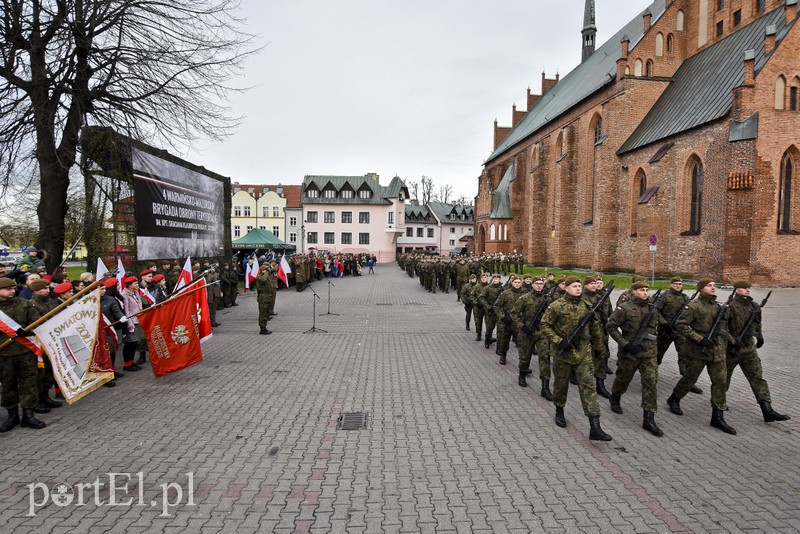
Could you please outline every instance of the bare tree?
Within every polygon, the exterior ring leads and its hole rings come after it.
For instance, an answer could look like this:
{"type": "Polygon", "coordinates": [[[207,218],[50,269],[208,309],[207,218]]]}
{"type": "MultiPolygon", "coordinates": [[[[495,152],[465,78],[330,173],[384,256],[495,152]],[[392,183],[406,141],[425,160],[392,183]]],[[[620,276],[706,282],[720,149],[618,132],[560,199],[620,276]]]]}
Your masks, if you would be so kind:
{"type": "Polygon", "coordinates": [[[226,114],[225,99],[235,89],[228,84],[241,67],[243,59],[254,52],[253,37],[241,31],[241,21],[234,16],[240,0],[27,0],[0,0],[3,10],[0,26],[3,38],[0,51],[0,182],[5,188],[24,165],[37,169],[42,193],[37,210],[39,229],[37,245],[46,251],[48,269],[60,263],[63,254],[68,206],[69,173],[76,161],[81,126],[88,125],[109,126],[132,138],[169,145],[189,143],[203,135],[216,140],[227,136],[239,120],[226,114]]]}
{"type": "Polygon", "coordinates": [[[438,194],[439,201],[443,203],[448,203],[451,195],[452,195],[453,190],[452,186],[448,184],[444,186],[440,186],[438,194]]]}
{"type": "Polygon", "coordinates": [[[433,187],[434,187],[432,179],[430,177],[423,175],[420,182],[422,192],[422,196],[421,203],[424,205],[433,200],[433,187]]]}
{"type": "Polygon", "coordinates": [[[461,195],[455,201],[457,205],[466,206],[470,205],[470,201],[465,195],[461,195]]]}
{"type": "Polygon", "coordinates": [[[407,180],[405,182],[410,194],[414,200],[419,200],[419,182],[415,181],[407,180]]]}

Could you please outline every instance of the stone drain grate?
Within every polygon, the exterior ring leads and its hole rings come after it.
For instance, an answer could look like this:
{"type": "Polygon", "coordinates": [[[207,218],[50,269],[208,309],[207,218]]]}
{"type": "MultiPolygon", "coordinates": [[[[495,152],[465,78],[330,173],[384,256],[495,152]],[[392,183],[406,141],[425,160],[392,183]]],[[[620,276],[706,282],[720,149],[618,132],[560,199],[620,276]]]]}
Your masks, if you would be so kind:
{"type": "Polygon", "coordinates": [[[367,424],[368,414],[364,412],[348,412],[340,415],[337,422],[337,430],[356,430],[365,429],[367,424]]]}

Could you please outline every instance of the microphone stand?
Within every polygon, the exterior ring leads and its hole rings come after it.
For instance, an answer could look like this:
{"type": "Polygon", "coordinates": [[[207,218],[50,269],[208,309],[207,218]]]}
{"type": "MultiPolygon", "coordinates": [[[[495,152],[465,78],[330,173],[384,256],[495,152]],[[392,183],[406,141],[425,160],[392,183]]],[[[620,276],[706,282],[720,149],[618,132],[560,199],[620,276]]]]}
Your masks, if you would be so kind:
{"type": "Polygon", "coordinates": [[[304,332],[304,334],[321,332],[319,333],[327,333],[327,331],[316,327],[315,324],[317,314],[316,313],[316,300],[320,299],[320,298],[310,285],[306,286],[310,289],[313,295],[312,302],[313,302],[312,323],[312,327],[304,332]]]}
{"type": "Polygon", "coordinates": [[[331,283],[329,279],[327,281],[328,286],[327,305],[327,313],[318,314],[321,316],[326,315],[332,315],[337,316],[340,314],[330,312],[331,294],[330,289],[332,286],[335,287],[334,284],[331,283]]]}

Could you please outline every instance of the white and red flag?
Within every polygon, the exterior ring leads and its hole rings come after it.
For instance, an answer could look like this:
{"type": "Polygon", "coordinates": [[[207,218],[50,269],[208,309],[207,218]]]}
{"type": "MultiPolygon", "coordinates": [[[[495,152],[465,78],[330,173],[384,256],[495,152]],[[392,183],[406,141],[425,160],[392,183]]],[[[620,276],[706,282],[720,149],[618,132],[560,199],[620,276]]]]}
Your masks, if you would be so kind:
{"type": "Polygon", "coordinates": [[[245,292],[249,291],[250,287],[250,274],[251,270],[250,263],[248,263],[247,262],[245,271],[244,288],[244,292],[245,292]]]}
{"type": "Polygon", "coordinates": [[[157,377],[172,373],[202,361],[201,335],[200,324],[196,310],[196,294],[205,294],[204,288],[193,292],[186,290],[176,296],[170,298],[152,310],[139,316],[139,323],[146,335],[150,352],[150,360],[154,374],[157,377]]]}
{"type": "Polygon", "coordinates": [[[286,256],[282,256],[279,264],[278,265],[278,269],[277,276],[279,280],[283,281],[284,285],[288,290],[289,287],[288,276],[292,271],[285,257],[286,256]]]}
{"type": "Polygon", "coordinates": [[[254,254],[253,258],[252,267],[248,264],[248,270],[245,277],[245,286],[248,290],[254,281],[255,282],[258,276],[259,270],[258,259],[254,254]]]}
{"type": "Polygon", "coordinates": [[[102,280],[109,271],[100,257],[97,258],[96,276],[96,280],[102,280]]]}
{"type": "Polygon", "coordinates": [[[173,289],[173,293],[178,290],[190,283],[192,279],[192,275],[191,262],[190,257],[188,257],[184,265],[177,282],[175,288],[173,289]]]}
{"type": "Polygon", "coordinates": [[[117,263],[117,272],[116,277],[118,281],[117,284],[117,289],[121,296],[123,287],[122,281],[125,276],[126,272],[123,264],[121,258],[118,258],[117,263]]]}
{"type": "Polygon", "coordinates": [[[23,328],[23,327],[12,318],[0,310],[0,330],[11,338],[14,338],[14,341],[21,344],[36,354],[40,362],[43,362],[43,349],[39,342],[34,337],[17,337],[15,338],[17,330],[23,328]]]}

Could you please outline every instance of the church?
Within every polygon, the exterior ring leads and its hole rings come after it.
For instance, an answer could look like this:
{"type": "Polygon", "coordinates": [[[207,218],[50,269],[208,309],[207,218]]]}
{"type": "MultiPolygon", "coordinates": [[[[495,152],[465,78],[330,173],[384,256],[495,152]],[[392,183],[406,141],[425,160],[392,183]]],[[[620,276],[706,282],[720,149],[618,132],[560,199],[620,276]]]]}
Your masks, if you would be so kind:
{"type": "Polygon", "coordinates": [[[800,163],[800,32],[797,0],[657,0],[605,43],[596,48],[595,1],[587,0],[581,37],[582,63],[563,78],[542,78],[541,95],[527,91],[527,111],[512,108],[512,127],[494,126],[494,151],[484,163],[475,204],[475,252],[521,252],[530,263],[606,271],[622,270],[649,274],[654,257],[656,274],[679,274],[691,278],[707,275],[727,283],[744,277],[759,285],[796,285],[800,277],[800,185],[793,172],[800,163]]]}

